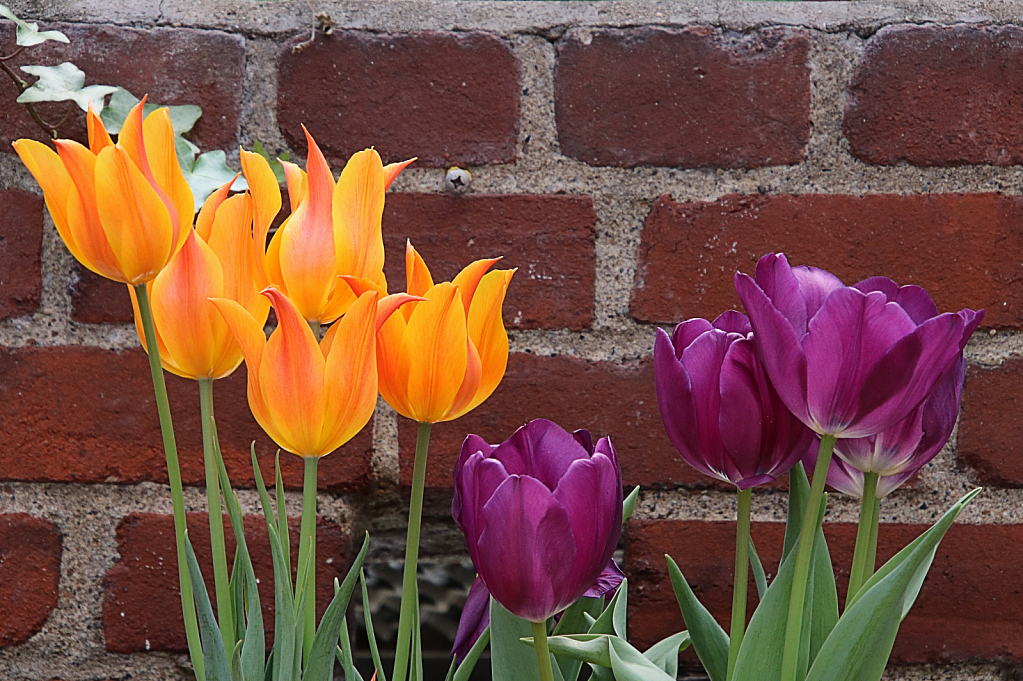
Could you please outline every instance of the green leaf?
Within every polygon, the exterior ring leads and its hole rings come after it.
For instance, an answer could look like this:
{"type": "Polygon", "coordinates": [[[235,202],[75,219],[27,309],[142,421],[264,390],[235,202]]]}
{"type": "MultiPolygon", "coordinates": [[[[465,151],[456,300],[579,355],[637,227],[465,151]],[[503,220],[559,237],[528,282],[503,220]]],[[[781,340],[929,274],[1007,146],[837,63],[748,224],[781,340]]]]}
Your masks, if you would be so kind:
{"type": "MultiPolygon", "coordinates": [[[[114,88],[109,104],[100,117],[108,133],[118,134],[131,109],[142,101],[123,88],[114,88]]],[[[190,131],[202,114],[201,108],[195,105],[163,105],[147,101],[143,109],[143,118],[159,108],[167,108],[175,135],[180,136],[190,131]]]]}
{"type": "Polygon", "coordinates": [[[798,463],[789,471],[789,490],[788,509],[782,556],[779,566],[786,559],[798,540],[802,525],[804,515],[806,500],[809,495],[810,485],[804,469],[802,463],[798,463]]]}
{"type": "Polygon", "coordinates": [[[675,681],[675,676],[670,676],[646,658],[637,650],[621,638],[611,637],[609,649],[612,670],[617,681],[675,681]]]}
{"type": "Polygon", "coordinates": [[[234,651],[232,655],[231,676],[232,681],[244,681],[242,676],[241,667],[241,649],[242,643],[239,639],[234,647],[234,651]]]}
{"type": "Polygon", "coordinates": [[[104,108],[104,98],[116,90],[112,86],[95,85],[85,86],[85,73],[73,64],[66,62],[56,66],[44,66],[38,65],[22,66],[21,70],[39,78],[16,99],[17,103],[53,102],[72,101],[84,111],[88,111],[90,105],[98,112],[104,108]]]}
{"type": "Polygon", "coordinates": [[[891,559],[863,586],[854,603],[847,609],[822,647],[807,677],[807,681],[878,681],[883,674],[901,622],[915,601],[941,540],[961,511],[982,490],[976,489],[967,494],[930,528],[891,559]]]}
{"type": "Polygon", "coordinates": [[[626,632],[627,588],[628,588],[627,579],[623,579],[614,597],[587,632],[593,634],[612,634],[625,638],[626,632]]]}
{"type": "Polygon", "coordinates": [[[761,561],[754,545],[752,538],[750,538],[749,549],[750,563],[754,576],[758,593],[758,599],[762,600],[767,590],[768,586],[766,575],[761,561]]]}
{"type": "Polygon", "coordinates": [[[636,486],[624,500],[623,503],[623,526],[631,517],[635,510],[640,490],[640,486],[636,486]]]}
{"type": "Polygon", "coordinates": [[[678,669],[678,657],[681,652],[690,646],[691,640],[688,631],[682,631],[664,639],[650,647],[643,655],[654,664],[667,673],[670,677],[676,678],[678,669]]]}
{"type": "MultiPolygon", "coordinates": [[[[340,645],[335,647],[335,657],[341,665],[345,674],[345,681],[364,681],[360,674],[356,669],[354,663],[351,640],[347,625],[347,618],[342,617],[342,629],[340,639],[340,645]]],[[[335,586],[338,584],[335,579],[335,586]]]]}
{"type": "Polygon", "coordinates": [[[532,681],[540,679],[536,654],[532,648],[522,643],[521,639],[533,636],[529,622],[510,613],[492,597],[490,604],[491,620],[491,655],[492,681],[532,681]]]}
{"type": "MultiPolygon", "coordinates": [[[[554,635],[573,634],[579,634],[588,632],[594,621],[594,617],[601,614],[603,607],[603,599],[582,597],[565,610],[553,632],[554,635]]],[[[581,670],[582,662],[576,659],[564,658],[554,655],[565,681],[576,681],[581,670]]]]}
{"type": "Polygon", "coordinates": [[[819,651],[835,626],[839,618],[838,595],[833,566],[825,536],[822,528],[818,530],[811,566],[813,580],[811,595],[812,608],[810,620],[808,665],[812,665],[819,651]]]}
{"type": "MultiPolygon", "coordinates": [[[[609,653],[609,645],[608,640],[614,636],[607,634],[571,634],[573,635],[552,636],[548,637],[548,646],[551,653],[556,656],[605,667],[610,668],[611,664],[609,653]]],[[[535,643],[533,637],[523,637],[521,641],[535,650],[535,643]]]]}
{"type": "Polygon", "coordinates": [[[211,681],[227,681],[230,677],[230,669],[224,643],[209,598],[208,593],[189,538],[186,530],[185,538],[186,560],[190,577],[193,585],[193,591],[203,651],[203,657],[207,678],[211,681]]]}
{"type": "Polygon", "coordinates": [[[360,580],[362,596],[364,625],[371,652],[372,658],[376,672],[376,677],[377,681],[386,681],[387,677],[380,656],[373,623],[369,597],[364,571],[360,569],[360,580]]]}
{"type": "MultiPolygon", "coordinates": [[[[183,164],[182,169],[186,181],[189,185],[193,194],[195,211],[199,210],[206,199],[211,194],[225,184],[232,181],[238,173],[226,165],[226,153],[220,150],[216,150],[202,154],[196,158],[191,168],[186,169],[183,164]]],[[[232,185],[232,189],[239,191],[246,189],[248,185],[243,177],[238,177],[232,185]]]]}
{"type": "Polygon", "coordinates": [[[729,637],[705,607],[701,604],[692,591],[674,560],[666,555],[670,579],[695,650],[705,670],[712,681],[725,681],[728,657],[729,637]]]}
{"type": "Polygon", "coordinates": [[[470,649],[452,677],[452,681],[468,681],[471,674],[480,657],[490,641],[491,635],[490,625],[487,626],[470,649]]]}
{"type": "Polygon", "coordinates": [[[0,4],[0,16],[16,23],[16,44],[20,47],[31,47],[50,40],[65,43],[69,43],[67,36],[59,31],[39,31],[36,22],[26,22],[20,19],[5,5],[0,4]]]}
{"type": "MultiPolygon", "coordinates": [[[[284,485],[280,465],[280,449],[278,449],[275,456],[275,478],[277,509],[277,524],[278,532],[282,542],[282,547],[286,564],[291,565],[290,548],[290,529],[288,524],[286,499],[284,485]]],[[[378,681],[386,681],[382,676],[378,681]]]]}
{"type": "Polygon", "coordinates": [[[363,545],[340,586],[335,588],[335,595],[324,614],[316,631],[302,681],[331,681],[333,674],[334,651],[341,633],[346,610],[364,562],[369,545],[369,536],[367,532],[363,545]]]}

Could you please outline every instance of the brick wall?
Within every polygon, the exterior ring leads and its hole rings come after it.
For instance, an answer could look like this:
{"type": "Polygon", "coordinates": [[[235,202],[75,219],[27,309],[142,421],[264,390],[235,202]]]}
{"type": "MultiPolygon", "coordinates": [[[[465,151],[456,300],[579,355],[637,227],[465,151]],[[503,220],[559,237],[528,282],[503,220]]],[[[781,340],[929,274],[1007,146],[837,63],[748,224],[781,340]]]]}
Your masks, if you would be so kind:
{"type": "MultiPolygon", "coordinates": [[[[77,62],[91,78],[169,103],[199,103],[205,112],[192,138],[205,149],[223,148],[237,166],[237,147],[259,140],[273,153],[306,154],[300,124],[309,126],[336,171],[352,151],[374,144],[386,161],[420,157],[392,188],[384,218],[389,280],[400,288],[404,239],[411,238],[441,278],[478,256],[499,255],[518,270],[504,309],[513,348],[504,382],[489,401],[462,420],[436,427],[427,479],[430,513],[423,536],[426,561],[464,558],[462,540],[446,515],[452,462],[467,431],[498,441],[529,418],[544,416],[614,438],[627,482],[645,489],[626,539],[625,567],[633,586],[631,630],[642,645],[683,626],[665,577],[663,553],[671,552],[717,617],[729,609],[734,496],[688,469],[670,448],[657,415],[651,361],[654,328],[738,305],[730,277],[772,249],[833,271],[848,281],[877,273],[928,287],[942,310],[985,306],[985,324],[966,349],[970,361],[958,434],[936,461],[883,505],[880,552],[888,556],[976,483],[989,487],[950,533],[896,646],[893,679],[1000,679],[1023,661],[1021,570],[1023,321],[1023,11],[1016,5],[949,0],[795,4],[683,0],[595,3],[322,2],[340,27],[298,52],[312,21],[305,1],[271,3],[156,0],[121,3],[13,1],[14,11],[64,30],[74,43],[45,48],[33,63],[77,62]],[[474,180],[465,195],[445,194],[443,177],[451,163],[471,169],[474,180]]],[[[182,649],[166,477],[152,392],[124,290],[77,268],[55,234],[36,186],[6,145],[35,131],[7,85],[0,86],[0,677],[20,681],[189,678],[182,649]]],[[[414,427],[382,405],[363,433],[321,463],[321,577],[343,572],[352,538],[368,528],[377,538],[370,562],[379,565],[400,555],[414,427]]],[[[254,438],[265,470],[272,465],[273,447],[247,412],[242,371],[217,385],[217,414],[227,463],[248,514],[259,513],[247,451],[254,438]]],[[[196,385],[172,378],[169,387],[180,442],[187,501],[198,536],[205,521],[196,385]]],[[[780,551],[785,495],[775,487],[754,494],[755,537],[766,563],[780,551]]],[[[844,581],[852,548],[856,503],[833,497],[829,513],[832,550],[844,581]]],[[[301,482],[298,462],[285,457],[285,480],[294,491],[301,482]]],[[[11,26],[0,22],[0,44],[10,44],[11,26]]]]}

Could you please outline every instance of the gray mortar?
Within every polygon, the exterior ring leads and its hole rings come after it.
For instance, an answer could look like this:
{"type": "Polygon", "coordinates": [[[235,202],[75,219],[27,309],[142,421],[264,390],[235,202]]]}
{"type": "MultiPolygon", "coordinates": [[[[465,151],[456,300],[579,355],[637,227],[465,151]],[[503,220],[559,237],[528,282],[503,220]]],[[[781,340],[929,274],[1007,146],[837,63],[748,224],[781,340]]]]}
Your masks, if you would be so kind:
{"type": "MultiPolygon", "coordinates": [[[[508,40],[520,62],[521,116],[515,164],[471,168],[475,193],[562,193],[592,196],[596,213],[594,324],[590,330],[511,330],[511,350],[542,355],[566,354],[591,360],[624,362],[651,355],[654,326],[633,322],[628,313],[642,226],[654,199],[666,193],[678,200],[711,201],[729,193],[932,193],[999,191],[1013,195],[1023,194],[1023,168],[980,166],[954,168],[874,167],[852,158],[841,128],[846,89],[866,39],[885,26],[903,24],[1023,24],[1023,6],[1016,1],[929,0],[925,1],[766,3],[714,0],[598,2],[472,2],[432,1],[350,2],[312,2],[339,22],[339,27],[384,32],[424,30],[489,31],[508,40]],[[789,26],[806,30],[811,40],[811,133],[805,162],[792,166],[744,170],[592,167],[561,155],[553,114],[554,42],[566,34],[582,37],[593,28],[650,25],[680,27],[703,24],[741,35],[765,26],[789,26]]],[[[118,679],[187,679],[186,657],[161,654],[115,655],[105,651],[100,620],[103,575],[117,559],[114,531],[121,516],[136,511],[171,513],[167,487],[148,483],[133,486],[0,483],[0,513],[25,512],[53,519],[64,535],[60,602],[41,632],[23,646],[0,649],[0,677],[18,681],[118,679]]],[[[276,122],[276,62],[281,41],[311,29],[312,22],[306,1],[250,2],[239,0],[139,0],[126,4],[103,0],[16,0],[6,3],[25,18],[147,27],[159,25],[226,30],[246,37],[246,68],[239,137],[247,149],[258,139],[275,155],[289,150],[276,122]]],[[[398,416],[381,401],[374,419],[373,487],[369,497],[319,495],[319,510],[357,537],[366,528],[374,533],[371,562],[402,560],[406,509],[398,489],[398,416]]],[[[114,349],[138,347],[132,325],[83,325],[69,321],[72,262],[47,218],[43,249],[43,287],[40,308],[32,317],[0,321],[0,344],[8,346],[73,344],[114,349]]],[[[929,523],[972,485],[969,473],[957,468],[953,441],[922,472],[915,488],[897,491],[882,507],[883,521],[929,523]]],[[[637,511],[637,518],[732,519],[735,511],[732,493],[680,490],[644,490],[637,511]]],[[[960,517],[965,523],[1019,523],[1023,490],[986,490],[960,517]]],[[[997,331],[976,333],[965,353],[972,364],[989,368],[1023,354],[1023,332],[997,331]]],[[[885,678],[909,681],[1005,678],[997,665],[914,666],[890,671],[885,678]]],[[[465,543],[450,521],[431,517],[424,523],[423,556],[440,561],[462,559],[465,543]]],[[[443,192],[444,169],[411,168],[397,178],[395,191],[443,192]]],[[[0,154],[0,187],[39,191],[14,154],[0,154]]],[[[785,494],[767,491],[754,497],[754,517],[762,521],[784,520],[785,494]]],[[[856,501],[834,494],[829,504],[829,521],[855,522],[856,501]]],[[[186,504],[195,511],[206,507],[202,489],[187,489],[186,504]]],[[[259,513],[258,499],[252,490],[239,492],[245,512],[259,513]]],[[[288,493],[289,510],[298,510],[300,494],[288,493]]],[[[236,149],[228,156],[237,167],[236,149]]]]}

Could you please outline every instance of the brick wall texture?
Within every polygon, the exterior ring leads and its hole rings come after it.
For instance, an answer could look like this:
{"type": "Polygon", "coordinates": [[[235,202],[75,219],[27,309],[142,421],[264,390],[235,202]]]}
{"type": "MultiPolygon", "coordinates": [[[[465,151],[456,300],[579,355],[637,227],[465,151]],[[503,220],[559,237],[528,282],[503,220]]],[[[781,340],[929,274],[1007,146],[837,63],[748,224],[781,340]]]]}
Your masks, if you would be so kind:
{"type": "MultiPolygon", "coordinates": [[[[948,535],[896,644],[891,679],[999,679],[1023,662],[1023,209],[1023,10],[1003,6],[994,20],[967,0],[928,0],[925,13],[868,3],[721,3],[713,22],[685,0],[602,3],[326,3],[337,27],[309,34],[314,20],[305,3],[223,3],[143,0],[125,6],[14,0],[15,12],[67,33],[71,45],[48,44],[7,61],[12,67],[73,61],[96,83],[121,85],[158,103],[201,105],[204,113],[189,138],[204,150],[222,149],[237,169],[239,145],[305,159],[304,124],[315,137],[336,174],[352,152],[374,145],[387,163],[418,156],[389,192],[383,221],[389,286],[404,288],[404,247],[411,239],[440,281],[472,260],[498,254],[516,272],[503,310],[512,345],[505,379],[492,398],[464,418],[434,427],[428,468],[424,560],[463,558],[466,552],[450,518],[451,470],[463,438],[472,431],[495,443],[537,416],[613,438],[627,485],[644,489],[622,545],[630,584],[630,630],[641,648],[683,627],[662,556],[671,553],[713,614],[725,624],[730,602],[735,509],[733,493],[688,468],[670,446],[657,411],[652,361],[654,331],[693,316],[712,317],[739,304],[731,279],[770,250],[834,272],[849,282],[876,274],[927,287],[942,311],[986,307],[984,323],[967,348],[969,364],[958,431],[937,459],[883,504],[879,554],[887,559],[974,485],[988,488],[948,535]],[[443,178],[453,164],[473,174],[468,192],[448,191],[443,178]]],[[[187,678],[164,455],[146,359],[136,340],[127,290],[80,268],[60,243],[36,185],[8,147],[13,139],[40,134],[7,85],[0,86],[0,678],[22,681],[187,678]]],[[[369,563],[382,564],[400,554],[417,428],[382,404],[365,431],[320,463],[319,573],[322,596],[346,568],[353,542],[366,528],[382,538],[369,563]]],[[[273,470],[275,448],[247,410],[244,368],[216,385],[216,415],[226,463],[239,492],[267,607],[273,582],[249,453],[253,440],[264,474],[273,470]]],[[[199,560],[209,562],[198,398],[195,382],[167,379],[199,560]]],[[[786,507],[783,483],[754,492],[754,537],[766,565],[778,561],[786,507]]],[[[832,494],[828,535],[843,593],[854,540],[857,503],[832,494]]],[[[296,511],[302,463],[284,453],[282,471],[296,511]]],[[[0,58],[13,51],[13,25],[0,21],[0,58]]],[[[63,129],[82,140],[84,117],[74,112],[63,129]]],[[[43,114],[59,119],[61,105],[42,105],[43,114]]]]}

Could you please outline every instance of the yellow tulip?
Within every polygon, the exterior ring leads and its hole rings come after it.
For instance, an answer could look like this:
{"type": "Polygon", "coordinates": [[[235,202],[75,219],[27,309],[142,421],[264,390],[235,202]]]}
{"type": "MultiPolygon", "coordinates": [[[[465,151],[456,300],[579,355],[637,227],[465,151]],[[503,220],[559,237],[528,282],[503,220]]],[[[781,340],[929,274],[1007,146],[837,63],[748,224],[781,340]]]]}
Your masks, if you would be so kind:
{"type": "Polygon", "coordinates": [[[153,280],[183,245],[191,229],[193,214],[193,197],[178,164],[172,127],[167,109],[158,109],[143,120],[143,101],[131,110],[114,144],[94,111],[88,113],[89,148],[70,140],[56,140],[56,152],[34,140],[20,139],[13,143],[16,152],[43,189],[46,203],[60,235],[74,257],[86,267],[104,277],[134,286],[153,280]]]}
{"type": "MultiPolygon", "coordinates": [[[[486,272],[499,258],[479,260],[465,267],[452,281],[435,284],[423,259],[409,243],[406,250],[407,293],[426,300],[401,307],[401,315],[392,315],[382,324],[377,339],[380,395],[400,414],[425,424],[453,420],[471,411],[491,395],[504,376],[508,355],[508,338],[502,317],[502,304],[515,269],[486,272]]],[[[373,289],[373,281],[346,278],[355,291],[373,289]]]]}
{"type": "MultiPolygon", "coordinates": [[[[381,227],[385,191],[400,171],[413,160],[384,166],[378,153],[371,148],[355,154],[349,159],[336,184],[322,153],[306,130],[309,151],[307,173],[291,163],[284,163],[292,214],[277,231],[265,251],[259,249],[260,266],[269,281],[292,301],[305,320],[324,325],[338,319],[356,301],[352,290],[338,278],[343,275],[372,280],[382,285],[384,257],[381,227]]],[[[267,161],[259,155],[241,150],[242,167],[255,201],[257,244],[264,244],[269,227],[281,207],[280,189],[267,161]]]]}
{"type": "MultiPolygon", "coordinates": [[[[259,294],[266,284],[257,268],[251,228],[253,221],[253,203],[248,193],[227,198],[230,182],[208,198],[200,211],[195,230],[190,229],[184,246],[152,282],[147,284],[161,360],[165,369],[175,374],[191,379],[222,378],[233,372],[242,362],[242,350],[224,319],[209,299],[222,298],[234,301],[261,325],[265,323],[270,307],[269,299],[259,294]]],[[[146,345],[135,289],[129,286],[139,339],[146,345]]]]}
{"type": "Polygon", "coordinates": [[[321,457],[340,447],[362,429],[373,414],[378,386],[374,337],[378,326],[402,304],[414,298],[407,296],[389,296],[380,300],[377,291],[369,291],[358,297],[341,320],[332,327],[319,344],[295,304],[277,288],[271,286],[263,291],[273,305],[279,324],[268,340],[264,336],[262,323],[234,300],[212,299],[241,346],[248,370],[248,399],[251,411],[262,428],[283,449],[304,457],[321,457]]]}

